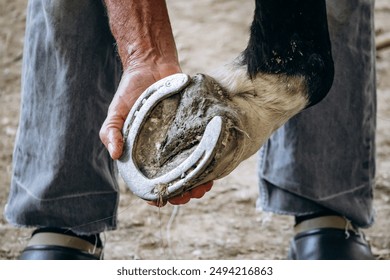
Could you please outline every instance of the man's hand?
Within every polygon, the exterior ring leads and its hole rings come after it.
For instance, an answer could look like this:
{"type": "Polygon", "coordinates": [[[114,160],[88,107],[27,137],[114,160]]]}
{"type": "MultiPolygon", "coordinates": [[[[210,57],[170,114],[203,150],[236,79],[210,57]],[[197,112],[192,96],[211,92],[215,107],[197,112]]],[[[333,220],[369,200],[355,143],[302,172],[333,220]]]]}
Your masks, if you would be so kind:
{"type": "Polygon", "coordinates": [[[102,126],[100,133],[100,137],[103,143],[109,151],[110,155],[114,160],[119,159],[122,154],[123,148],[123,142],[122,129],[127,116],[135,102],[145,89],[157,81],[169,75],[180,72],[180,68],[178,64],[172,64],[161,67],[146,65],[137,69],[133,69],[126,71],[123,75],[116,93],[110,105],[107,116],[102,126]]]}
{"type": "Polygon", "coordinates": [[[147,0],[143,1],[131,0],[105,0],[111,30],[118,47],[118,53],[122,62],[124,72],[120,84],[109,108],[107,117],[100,132],[100,137],[113,159],[117,159],[121,156],[123,147],[123,141],[121,132],[126,118],[132,106],[145,89],[155,82],[167,76],[181,71],[178,60],[177,53],[166,5],[164,0],[147,0]]]}
{"type": "MultiPolygon", "coordinates": [[[[119,159],[123,150],[123,140],[122,131],[125,120],[135,102],[145,89],[157,81],[167,76],[181,72],[178,60],[176,47],[172,32],[165,0],[147,0],[143,1],[133,0],[105,0],[111,30],[118,47],[118,53],[121,59],[124,71],[117,91],[110,105],[107,116],[103,124],[99,136],[108,150],[113,160],[119,159]]],[[[192,198],[201,198],[206,191],[210,190],[212,182],[203,186],[199,186],[181,196],[169,200],[173,204],[185,204],[192,198]]]]}

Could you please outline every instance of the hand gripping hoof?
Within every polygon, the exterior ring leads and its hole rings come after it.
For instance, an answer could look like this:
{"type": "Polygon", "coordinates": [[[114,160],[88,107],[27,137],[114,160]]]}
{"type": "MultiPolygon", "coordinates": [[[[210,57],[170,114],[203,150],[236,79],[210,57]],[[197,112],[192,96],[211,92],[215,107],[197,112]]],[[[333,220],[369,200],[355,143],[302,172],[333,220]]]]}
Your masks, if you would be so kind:
{"type": "Polygon", "coordinates": [[[143,171],[139,158],[137,159],[137,146],[142,145],[145,140],[140,138],[141,132],[152,111],[156,106],[170,97],[179,94],[190,82],[190,77],[185,74],[174,74],[163,79],[150,86],[138,99],[129,114],[126,120],[123,131],[125,146],[124,151],[122,156],[117,163],[120,175],[132,192],[141,198],[151,201],[155,201],[168,198],[179,194],[196,186],[191,184],[197,181],[196,178],[201,176],[212,160],[216,153],[220,142],[223,128],[223,119],[219,116],[215,116],[209,121],[199,142],[189,155],[176,166],[171,167],[167,172],[154,177],[147,176],[143,171]]]}

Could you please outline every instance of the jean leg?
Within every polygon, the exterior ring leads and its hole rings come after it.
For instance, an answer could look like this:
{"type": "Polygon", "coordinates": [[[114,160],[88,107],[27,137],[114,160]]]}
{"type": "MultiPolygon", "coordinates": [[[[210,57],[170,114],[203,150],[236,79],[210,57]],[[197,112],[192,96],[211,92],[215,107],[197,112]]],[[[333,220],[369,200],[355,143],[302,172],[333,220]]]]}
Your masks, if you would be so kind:
{"type": "Polygon", "coordinates": [[[375,79],[375,52],[373,18],[374,0],[353,0],[347,1],[329,0],[327,3],[329,28],[332,44],[332,51],[335,64],[335,79],[330,94],[319,104],[306,110],[291,120],[274,134],[262,149],[262,158],[259,171],[260,178],[261,204],[264,210],[293,215],[315,213],[321,211],[324,207],[340,213],[360,226],[369,226],[373,221],[373,211],[372,206],[375,169],[376,92],[375,79]]]}
{"type": "Polygon", "coordinates": [[[115,168],[99,138],[99,129],[104,120],[109,105],[119,81],[121,73],[121,66],[115,55],[114,42],[108,26],[108,21],[102,1],[90,0],[35,0],[29,2],[26,29],[22,76],[22,100],[20,120],[13,161],[13,174],[8,203],[5,210],[6,219],[11,223],[20,226],[41,227],[46,226],[68,228],[80,233],[93,233],[115,228],[118,196],[118,189],[115,177],[115,168]]]}

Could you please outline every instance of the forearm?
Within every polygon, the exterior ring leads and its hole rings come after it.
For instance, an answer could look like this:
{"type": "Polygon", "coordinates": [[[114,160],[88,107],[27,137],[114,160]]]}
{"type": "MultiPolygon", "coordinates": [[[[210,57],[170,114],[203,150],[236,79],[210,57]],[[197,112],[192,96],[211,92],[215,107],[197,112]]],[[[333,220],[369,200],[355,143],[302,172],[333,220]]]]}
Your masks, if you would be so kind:
{"type": "Polygon", "coordinates": [[[105,0],[111,31],[117,43],[119,56],[120,56],[124,69],[136,68],[144,63],[153,64],[157,66],[162,66],[166,64],[178,64],[177,52],[172,32],[165,0],[105,0]]]}

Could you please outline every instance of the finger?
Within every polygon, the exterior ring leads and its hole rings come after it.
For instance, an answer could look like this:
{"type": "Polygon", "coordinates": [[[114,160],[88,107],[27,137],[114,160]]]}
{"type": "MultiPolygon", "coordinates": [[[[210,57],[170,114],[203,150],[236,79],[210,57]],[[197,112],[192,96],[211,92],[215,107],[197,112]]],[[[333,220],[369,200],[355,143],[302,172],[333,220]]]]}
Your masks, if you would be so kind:
{"type": "Polygon", "coordinates": [[[174,197],[168,200],[172,205],[176,205],[185,204],[190,201],[191,197],[189,192],[186,192],[181,195],[174,197]]]}
{"type": "Polygon", "coordinates": [[[123,137],[121,131],[121,130],[115,128],[111,128],[108,133],[109,137],[109,142],[107,148],[112,159],[116,160],[120,158],[123,152],[123,144],[124,146],[123,137]]]}
{"type": "Polygon", "coordinates": [[[170,203],[174,205],[185,204],[189,202],[191,198],[199,198],[203,197],[206,192],[210,191],[211,187],[212,188],[213,183],[212,181],[202,185],[198,186],[191,190],[168,200],[169,202],[170,203]]]}
{"type": "Polygon", "coordinates": [[[190,191],[190,197],[193,198],[199,199],[203,197],[206,192],[204,188],[198,187],[199,188],[195,188],[191,190],[190,191]]]}
{"type": "Polygon", "coordinates": [[[123,140],[122,129],[126,118],[131,108],[136,101],[138,97],[143,89],[139,87],[134,89],[128,85],[132,85],[130,75],[123,74],[122,78],[117,91],[109,107],[108,111],[107,116],[101,128],[99,135],[101,140],[109,152],[112,159],[119,159],[122,154],[123,150],[123,140]]]}
{"type": "Polygon", "coordinates": [[[116,116],[108,115],[104,123],[103,124],[99,134],[101,140],[106,147],[112,159],[116,160],[121,156],[123,148],[123,137],[121,132],[121,128],[123,125],[123,121],[120,116],[116,116]]]}
{"type": "Polygon", "coordinates": [[[205,188],[206,192],[210,191],[213,185],[213,181],[209,181],[211,182],[208,182],[203,185],[201,185],[205,188]]]}
{"type": "Polygon", "coordinates": [[[204,196],[204,194],[210,190],[213,184],[214,183],[210,182],[209,183],[196,187],[188,192],[190,192],[190,197],[192,198],[196,198],[198,199],[204,196]]]}

